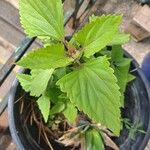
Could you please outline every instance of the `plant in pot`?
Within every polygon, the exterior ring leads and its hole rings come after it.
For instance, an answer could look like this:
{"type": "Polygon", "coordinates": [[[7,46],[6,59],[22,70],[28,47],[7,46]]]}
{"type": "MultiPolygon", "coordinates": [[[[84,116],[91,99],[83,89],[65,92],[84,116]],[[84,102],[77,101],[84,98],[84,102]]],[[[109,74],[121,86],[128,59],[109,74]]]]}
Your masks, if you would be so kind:
{"type": "MultiPolygon", "coordinates": [[[[121,44],[126,43],[130,39],[128,35],[119,32],[119,26],[121,22],[122,16],[116,15],[91,16],[88,23],[81,29],[77,32],[67,41],[65,37],[64,30],[63,6],[61,0],[20,0],[20,17],[22,26],[29,37],[33,37],[37,36],[43,43],[43,47],[30,52],[16,64],[27,69],[21,74],[16,75],[21,85],[15,84],[14,90],[9,100],[9,114],[10,118],[9,122],[12,135],[19,149],[78,149],[87,150],[116,149],[131,149],[140,145],[134,144],[133,140],[129,138],[130,130],[137,129],[133,131],[140,131],[139,127],[134,128],[137,123],[143,122],[142,128],[147,132],[149,123],[149,114],[138,112],[143,108],[143,104],[138,110],[137,106],[141,98],[145,99],[147,107],[145,110],[147,111],[149,107],[149,96],[147,92],[147,85],[145,86],[143,79],[138,73],[134,62],[131,63],[132,59],[125,56],[121,44]],[[135,86],[140,85],[139,90],[144,91],[144,96],[140,93],[138,96],[135,86]],[[127,83],[131,81],[129,88],[126,90],[127,83]],[[147,118],[146,124],[140,117],[147,118]],[[129,124],[128,119],[123,118],[129,118],[134,125],[129,124]],[[26,139],[21,140],[25,135],[26,139]],[[135,76],[131,75],[131,70],[135,76]],[[128,131],[125,126],[129,127],[128,131]]],[[[139,132],[138,137],[145,139],[144,147],[148,139],[148,135],[139,132]]],[[[134,136],[136,140],[137,135],[134,136]]]]}

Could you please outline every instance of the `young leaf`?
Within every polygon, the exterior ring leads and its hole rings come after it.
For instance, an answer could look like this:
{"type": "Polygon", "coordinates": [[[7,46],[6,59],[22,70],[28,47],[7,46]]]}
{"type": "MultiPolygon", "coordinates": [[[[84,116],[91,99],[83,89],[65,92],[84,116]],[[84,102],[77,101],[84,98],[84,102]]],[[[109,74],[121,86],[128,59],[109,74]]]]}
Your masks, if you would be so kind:
{"type": "Polygon", "coordinates": [[[54,115],[54,114],[62,112],[65,108],[65,104],[62,102],[58,102],[51,108],[50,113],[50,115],[54,115]]]}
{"type": "Polygon", "coordinates": [[[73,59],[69,57],[66,56],[63,44],[54,44],[45,48],[42,48],[38,50],[31,52],[25,57],[22,58],[17,64],[23,67],[25,67],[31,69],[46,69],[63,67],[67,65],[73,61],[73,59]]]}
{"type": "Polygon", "coordinates": [[[20,15],[21,23],[27,34],[31,37],[38,36],[47,37],[51,37],[56,40],[61,41],[64,39],[64,29],[63,8],[61,0],[44,0],[46,1],[40,0],[20,0],[20,15]]]}
{"type": "Polygon", "coordinates": [[[73,44],[74,42],[74,41],[79,43],[84,50],[84,55],[85,57],[89,57],[93,55],[94,54],[99,51],[111,42],[114,36],[118,30],[120,22],[121,22],[121,16],[110,15],[106,16],[102,15],[104,16],[98,17],[97,16],[95,20],[84,26],[79,32],[74,35],[72,40],[71,41],[73,44]],[[112,26],[113,24],[113,28],[112,26]]]}
{"type": "Polygon", "coordinates": [[[30,90],[31,83],[32,79],[31,80],[31,75],[23,74],[17,74],[16,76],[20,83],[23,89],[27,92],[31,91],[30,90]]]}
{"type": "Polygon", "coordinates": [[[122,50],[121,46],[113,46],[112,49],[111,56],[111,60],[113,64],[114,71],[115,71],[114,73],[117,78],[119,87],[120,87],[120,91],[122,96],[121,97],[121,103],[123,107],[124,105],[124,94],[126,87],[127,82],[128,84],[129,78],[130,77],[131,77],[129,73],[129,69],[131,61],[132,60],[128,58],[124,58],[123,53],[123,48],[122,50]]]}
{"type": "Polygon", "coordinates": [[[56,84],[60,86],[61,90],[66,93],[71,102],[77,106],[79,110],[84,112],[85,113],[92,119],[104,125],[114,132],[118,136],[120,131],[121,126],[120,119],[120,94],[118,85],[116,84],[117,80],[113,73],[113,69],[109,66],[109,62],[105,56],[102,57],[99,57],[81,65],[81,66],[74,71],[66,75],[57,82],[56,84]]]}
{"type": "Polygon", "coordinates": [[[75,122],[77,115],[77,110],[73,104],[69,102],[68,102],[67,106],[63,112],[63,113],[69,122],[70,123],[75,123],[75,122]]]}
{"type": "MultiPolygon", "coordinates": [[[[112,41],[107,45],[121,45],[127,43],[129,41],[130,35],[128,34],[123,33],[119,32],[117,32],[113,37],[112,41]]],[[[98,16],[93,15],[89,17],[89,21],[91,22],[96,20],[98,17],[98,16]]]]}
{"type": "Polygon", "coordinates": [[[31,75],[22,74],[18,74],[17,77],[21,85],[26,92],[30,92],[30,95],[33,96],[39,97],[46,89],[47,86],[50,78],[51,78],[51,76],[54,70],[52,69],[42,70],[42,69],[40,70],[33,70],[31,71],[31,75]],[[42,83],[41,81],[42,78],[42,83]]]}
{"type": "Polygon", "coordinates": [[[120,34],[119,32],[115,34],[112,41],[108,44],[111,45],[121,45],[127,43],[129,41],[130,35],[129,34],[121,33],[120,34]]]}
{"type": "Polygon", "coordinates": [[[37,101],[39,108],[43,116],[45,122],[49,121],[48,120],[49,115],[50,111],[50,99],[47,95],[43,94],[37,101]]]}
{"type": "Polygon", "coordinates": [[[65,74],[66,76],[66,68],[65,67],[63,68],[59,68],[55,70],[54,74],[57,80],[64,76],[65,74]]]}
{"type": "Polygon", "coordinates": [[[49,86],[49,84],[46,91],[47,95],[49,95],[51,98],[51,102],[55,103],[58,102],[59,98],[59,95],[62,94],[62,93],[58,87],[56,86],[49,86]]]}
{"type": "Polygon", "coordinates": [[[135,79],[136,77],[134,75],[130,74],[128,74],[128,82],[129,82],[135,79]]]}
{"type": "Polygon", "coordinates": [[[100,134],[94,129],[86,131],[85,136],[85,141],[86,149],[84,150],[104,150],[105,149],[104,146],[102,138],[100,134]]]}

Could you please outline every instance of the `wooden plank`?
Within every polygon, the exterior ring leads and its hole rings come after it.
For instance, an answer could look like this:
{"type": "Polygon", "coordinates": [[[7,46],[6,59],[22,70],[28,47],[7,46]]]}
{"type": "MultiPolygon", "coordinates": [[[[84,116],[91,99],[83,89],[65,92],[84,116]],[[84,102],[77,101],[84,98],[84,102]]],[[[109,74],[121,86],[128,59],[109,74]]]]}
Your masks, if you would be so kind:
{"type": "Polygon", "coordinates": [[[16,8],[19,9],[19,0],[4,0],[8,2],[16,8]]]}
{"type": "Polygon", "coordinates": [[[15,46],[14,46],[10,43],[6,41],[6,40],[1,37],[0,38],[0,64],[4,64],[11,55],[15,49],[15,46]]]}
{"type": "Polygon", "coordinates": [[[5,130],[8,126],[8,115],[7,110],[5,110],[0,117],[0,128],[1,130],[5,130]]]}
{"type": "MultiPolygon", "coordinates": [[[[0,85],[0,103],[4,97],[7,93],[12,85],[13,82],[15,78],[16,73],[15,73],[13,70],[9,76],[8,77],[6,81],[5,79],[5,81],[2,85],[1,87],[0,85]]],[[[16,69],[16,71],[17,71],[17,70],[16,69]]]]}
{"type": "Polygon", "coordinates": [[[150,37],[150,33],[139,25],[133,21],[132,20],[126,28],[125,27],[125,32],[130,33],[133,38],[136,42],[142,41],[144,39],[148,37],[150,37]]]}
{"type": "Polygon", "coordinates": [[[1,26],[0,33],[0,37],[1,37],[6,40],[10,43],[15,46],[18,45],[18,44],[25,36],[21,31],[16,28],[15,28],[5,20],[1,18],[0,19],[0,28],[1,26]]]}
{"type": "Polygon", "coordinates": [[[18,9],[17,9],[10,4],[10,2],[10,0],[9,1],[9,2],[7,2],[4,0],[0,0],[0,18],[2,18],[8,21],[9,25],[10,24],[21,31],[22,32],[23,32],[23,28],[22,30],[19,19],[19,13],[18,9]]]}
{"type": "Polygon", "coordinates": [[[143,28],[149,32],[150,32],[150,7],[147,5],[145,5],[142,7],[141,8],[136,14],[133,19],[136,23],[137,23],[143,28]]]}

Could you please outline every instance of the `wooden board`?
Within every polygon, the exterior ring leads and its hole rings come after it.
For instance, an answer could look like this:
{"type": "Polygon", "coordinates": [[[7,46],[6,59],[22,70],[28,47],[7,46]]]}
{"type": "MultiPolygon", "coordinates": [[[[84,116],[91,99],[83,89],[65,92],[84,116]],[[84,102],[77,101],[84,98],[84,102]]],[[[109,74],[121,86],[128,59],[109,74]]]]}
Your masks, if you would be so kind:
{"type": "Polygon", "coordinates": [[[133,19],[133,21],[134,21],[138,24],[143,28],[149,32],[150,32],[150,7],[147,5],[145,5],[142,7],[141,8],[136,14],[133,19]]]}
{"type": "Polygon", "coordinates": [[[139,42],[146,38],[150,37],[150,33],[135,22],[133,21],[131,21],[129,25],[126,27],[125,32],[130,33],[133,38],[136,42],[139,42]]]}
{"type": "Polygon", "coordinates": [[[133,18],[132,20],[125,29],[125,32],[130,33],[134,40],[137,42],[144,40],[146,38],[150,37],[150,7],[147,5],[143,5],[145,6],[138,6],[140,7],[136,13],[136,14],[133,18]]]}

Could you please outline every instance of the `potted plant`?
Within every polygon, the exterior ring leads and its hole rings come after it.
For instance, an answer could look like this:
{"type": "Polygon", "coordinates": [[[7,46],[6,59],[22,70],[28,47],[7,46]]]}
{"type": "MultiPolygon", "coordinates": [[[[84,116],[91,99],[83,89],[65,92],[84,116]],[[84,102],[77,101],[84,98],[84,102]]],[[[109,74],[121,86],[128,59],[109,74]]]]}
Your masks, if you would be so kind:
{"type": "Polygon", "coordinates": [[[116,15],[91,16],[88,23],[80,30],[73,35],[69,40],[66,40],[64,32],[63,6],[61,0],[20,0],[20,17],[22,26],[29,37],[33,37],[37,36],[43,43],[43,47],[30,52],[16,64],[27,69],[23,73],[16,76],[19,81],[14,82],[14,87],[10,96],[8,105],[10,129],[13,137],[19,149],[79,149],[86,150],[117,149],[132,149],[143,148],[147,143],[149,136],[148,132],[149,130],[149,95],[147,91],[148,85],[145,84],[145,79],[142,74],[137,68],[136,64],[126,52],[125,56],[121,44],[128,42],[129,36],[118,31],[122,16],[116,15]]]}

